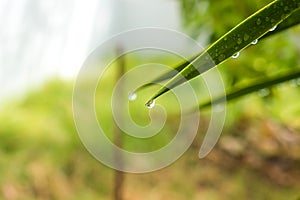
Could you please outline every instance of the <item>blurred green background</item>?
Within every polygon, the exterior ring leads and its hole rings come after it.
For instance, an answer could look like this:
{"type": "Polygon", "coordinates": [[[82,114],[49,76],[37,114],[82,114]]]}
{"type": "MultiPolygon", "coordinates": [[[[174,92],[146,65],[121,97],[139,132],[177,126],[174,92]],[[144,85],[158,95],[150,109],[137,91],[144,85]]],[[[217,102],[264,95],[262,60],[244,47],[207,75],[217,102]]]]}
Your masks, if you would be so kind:
{"type": "MultiPolygon", "coordinates": [[[[218,143],[212,152],[202,160],[197,157],[204,134],[209,122],[210,112],[209,108],[202,112],[199,132],[189,150],[175,163],[159,171],[145,174],[124,174],[123,198],[128,200],[137,199],[179,199],[292,199],[300,199],[300,80],[296,79],[246,96],[228,103],[225,128],[218,143]]],[[[24,199],[113,199],[114,171],[103,165],[92,157],[81,143],[76,131],[72,114],[72,92],[75,78],[67,79],[57,78],[49,78],[44,84],[29,90],[17,98],[9,98],[1,105],[0,113],[0,198],[9,200],[24,199]]],[[[257,79],[285,73],[300,68],[300,27],[298,26],[262,41],[243,51],[238,59],[232,59],[218,66],[227,87],[246,85],[257,79]]],[[[184,0],[178,2],[183,30],[197,40],[203,40],[197,36],[204,30],[207,36],[205,41],[208,45],[245,18],[270,1],[247,0],[243,1],[234,1],[184,0]]],[[[180,118],[171,111],[162,134],[145,141],[124,137],[124,146],[130,150],[146,151],[156,149],[170,141],[176,132],[180,118]]],[[[103,105],[97,108],[97,113],[111,136],[113,135],[113,123],[109,109],[104,111],[103,105]]],[[[130,108],[134,119],[143,124],[149,121],[147,110],[139,105],[132,104],[130,108]]],[[[127,70],[141,62],[141,58],[132,56],[126,60],[127,70]]],[[[108,85],[112,85],[117,77],[116,73],[111,72],[104,81],[108,85]]],[[[164,57],[155,59],[170,65],[176,61],[164,57]]],[[[106,90],[101,90],[102,99],[112,91],[108,86],[106,90]]]]}

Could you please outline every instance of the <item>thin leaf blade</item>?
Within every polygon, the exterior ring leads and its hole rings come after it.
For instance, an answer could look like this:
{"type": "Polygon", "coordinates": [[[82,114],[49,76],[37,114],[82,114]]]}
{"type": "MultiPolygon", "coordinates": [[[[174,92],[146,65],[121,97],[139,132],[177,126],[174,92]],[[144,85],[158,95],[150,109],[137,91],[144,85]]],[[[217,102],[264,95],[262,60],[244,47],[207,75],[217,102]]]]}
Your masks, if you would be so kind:
{"type": "Polygon", "coordinates": [[[256,80],[256,81],[249,85],[248,86],[237,89],[232,89],[231,91],[227,92],[225,96],[221,96],[218,98],[204,102],[199,104],[199,108],[205,108],[211,105],[212,104],[217,104],[221,102],[222,102],[225,98],[227,102],[247,95],[258,91],[262,89],[273,87],[276,85],[292,80],[296,79],[300,77],[300,71],[298,70],[299,71],[295,71],[282,75],[281,75],[261,81],[256,80]]]}
{"type": "Polygon", "coordinates": [[[250,45],[252,41],[260,38],[270,31],[274,27],[278,25],[293,13],[299,9],[300,5],[300,0],[275,0],[246,19],[231,30],[214,43],[208,47],[206,51],[196,58],[179,73],[157,91],[152,97],[149,101],[152,101],[161,95],[167,92],[171,89],[201,74],[223,62],[229,58],[236,53],[240,51],[250,45]],[[206,62],[208,54],[214,63],[206,62]]]}

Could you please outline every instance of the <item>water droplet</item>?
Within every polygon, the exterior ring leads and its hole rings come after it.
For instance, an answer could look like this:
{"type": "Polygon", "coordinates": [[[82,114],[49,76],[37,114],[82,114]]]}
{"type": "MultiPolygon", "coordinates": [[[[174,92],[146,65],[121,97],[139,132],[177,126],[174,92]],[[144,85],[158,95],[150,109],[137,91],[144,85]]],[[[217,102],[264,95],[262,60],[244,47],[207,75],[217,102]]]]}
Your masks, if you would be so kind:
{"type": "Polygon", "coordinates": [[[276,24],[274,27],[269,30],[269,31],[273,31],[277,28],[276,24]]]}
{"type": "Polygon", "coordinates": [[[265,18],[266,22],[267,22],[271,19],[268,17],[265,18]]]}
{"type": "Polygon", "coordinates": [[[237,39],[237,44],[241,44],[242,43],[242,39],[240,38],[237,39]]]}
{"type": "Polygon", "coordinates": [[[222,104],[217,104],[213,105],[213,111],[216,112],[220,112],[224,111],[224,105],[222,104]]]}
{"type": "Polygon", "coordinates": [[[295,79],[293,79],[289,81],[291,87],[297,87],[297,80],[295,79]]]}
{"type": "Polygon", "coordinates": [[[285,90],[285,85],[283,84],[278,84],[277,87],[278,90],[281,91],[285,90]]]}
{"type": "Polygon", "coordinates": [[[152,108],[155,106],[155,100],[151,100],[149,101],[145,104],[147,108],[151,109],[152,108]]]}
{"type": "Polygon", "coordinates": [[[226,55],[224,54],[220,54],[218,58],[220,62],[224,60],[226,57],[226,55]]]}
{"type": "Polygon", "coordinates": [[[136,100],[137,96],[137,94],[135,93],[130,93],[128,96],[128,100],[131,101],[132,101],[136,100]]]}
{"type": "Polygon", "coordinates": [[[297,78],[296,82],[297,86],[300,86],[300,78],[297,78]]]}
{"type": "Polygon", "coordinates": [[[261,97],[267,97],[270,93],[269,89],[265,88],[263,89],[262,89],[258,91],[258,95],[261,97]]]}
{"type": "Polygon", "coordinates": [[[256,20],[256,24],[259,25],[262,23],[261,19],[259,18],[256,20]]]}
{"type": "Polygon", "coordinates": [[[236,53],[231,57],[234,58],[238,58],[240,54],[238,51],[237,53],[236,53]]]}
{"type": "Polygon", "coordinates": [[[285,12],[288,12],[289,11],[289,7],[287,6],[285,6],[284,9],[285,12]]]}
{"type": "Polygon", "coordinates": [[[293,87],[295,87],[300,86],[300,78],[298,78],[296,79],[290,80],[289,83],[290,81],[290,86],[293,87]]]}
{"type": "Polygon", "coordinates": [[[258,43],[258,39],[255,40],[250,43],[254,45],[258,43]]]}
{"type": "Polygon", "coordinates": [[[245,41],[249,40],[250,36],[248,34],[244,34],[244,41],[245,41]]]}

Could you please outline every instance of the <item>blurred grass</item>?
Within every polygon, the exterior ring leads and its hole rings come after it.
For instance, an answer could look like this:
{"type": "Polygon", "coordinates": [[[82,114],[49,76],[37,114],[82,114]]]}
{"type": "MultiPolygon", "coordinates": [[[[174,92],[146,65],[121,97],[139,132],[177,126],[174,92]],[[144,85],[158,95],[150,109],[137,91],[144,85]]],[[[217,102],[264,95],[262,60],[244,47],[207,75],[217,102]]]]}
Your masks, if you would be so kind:
{"type": "Polygon", "coordinates": [[[2,110],[0,119],[1,123],[0,131],[1,161],[2,166],[0,179],[3,199],[84,199],[85,196],[92,199],[100,194],[104,195],[108,195],[108,189],[105,184],[109,180],[107,172],[110,171],[101,165],[97,166],[97,162],[88,155],[81,144],[76,134],[75,127],[73,123],[71,103],[72,91],[72,85],[57,80],[51,82],[38,91],[32,91],[22,100],[11,103],[2,110]],[[82,186],[91,191],[87,194],[81,190],[82,186]],[[90,179],[96,175],[103,178],[95,179],[90,179]]]}
{"type": "MultiPolygon", "coordinates": [[[[274,92],[277,98],[266,97],[262,98],[255,94],[238,102],[229,104],[226,127],[218,145],[210,155],[204,159],[198,160],[197,155],[209,116],[209,111],[202,115],[201,128],[193,144],[186,154],[175,163],[164,169],[153,173],[137,175],[133,174],[126,174],[124,199],[243,199],[295,199],[300,196],[300,168],[299,109],[297,100],[300,96],[299,88],[288,83],[283,85],[279,92],[274,92]]],[[[1,110],[0,119],[0,199],[111,199],[112,189],[112,177],[113,171],[99,163],[85,150],[78,137],[73,123],[71,103],[72,91],[72,83],[59,80],[53,80],[40,89],[30,92],[21,99],[9,103],[1,110]]],[[[162,136],[147,142],[148,147],[140,150],[149,150],[161,146],[171,138],[162,136]]],[[[127,138],[128,149],[140,149],[140,141],[131,140],[127,138]]],[[[172,136],[174,125],[170,119],[167,124],[163,134],[172,136]]],[[[176,119],[175,115],[170,115],[171,119],[176,119]]]]}

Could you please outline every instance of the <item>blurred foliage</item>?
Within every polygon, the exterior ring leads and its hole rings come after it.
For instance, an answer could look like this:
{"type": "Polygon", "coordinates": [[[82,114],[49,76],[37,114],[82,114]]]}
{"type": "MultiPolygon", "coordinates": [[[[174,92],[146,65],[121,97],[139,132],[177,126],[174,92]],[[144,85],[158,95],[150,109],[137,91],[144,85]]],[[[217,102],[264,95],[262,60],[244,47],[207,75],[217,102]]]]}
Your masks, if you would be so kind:
{"type": "MultiPolygon", "coordinates": [[[[244,101],[228,106],[228,117],[224,134],[216,147],[209,156],[201,160],[196,157],[209,120],[209,114],[203,114],[198,135],[190,149],[177,162],[162,170],[148,174],[126,174],[124,193],[124,199],[175,199],[179,200],[192,199],[292,199],[299,197],[300,181],[300,159],[299,116],[299,112],[291,107],[300,96],[298,86],[292,84],[283,85],[284,91],[275,102],[270,101],[268,108],[264,107],[264,102],[258,95],[252,95],[244,101]],[[270,112],[277,113],[281,116],[283,123],[275,119],[269,119],[270,112]],[[281,108],[285,106],[285,113],[280,112],[281,108]],[[285,98],[286,94],[294,98],[285,98]],[[242,107],[247,103],[249,107],[242,107]]],[[[9,103],[1,109],[0,118],[0,199],[14,200],[45,199],[111,199],[113,171],[96,161],[85,149],[78,138],[72,116],[72,84],[61,81],[55,80],[15,101],[9,103]]],[[[126,139],[127,148],[136,150],[150,150],[159,146],[171,138],[164,136],[153,139],[142,149],[139,141],[126,139]]],[[[173,135],[174,120],[178,120],[178,116],[170,114],[163,135],[173,135]]],[[[141,113],[133,112],[133,119],[144,117],[141,113]]],[[[111,124],[109,116],[104,123],[107,127],[111,124]]],[[[106,89],[102,95],[108,96],[110,91],[106,89]]],[[[113,80],[111,76],[105,80],[113,80]]],[[[133,110],[139,109],[133,105],[133,110]]]]}
{"type": "MultiPolygon", "coordinates": [[[[126,174],[124,199],[173,199],[246,199],[300,199],[300,177],[300,109],[299,105],[300,91],[300,80],[295,80],[266,91],[250,95],[234,103],[229,104],[224,132],[217,146],[205,159],[200,160],[196,157],[209,121],[209,112],[203,112],[199,132],[191,148],[176,162],[167,168],[148,174],[126,174]]],[[[80,142],[73,120],[72,111],[72,84],[59,80],[54,80],[16,100],[11,101],[0,108],[0,199],[10,200],[85,199],[111,199],[113,170],[102,165],[91,156],[80,142]]],[[[222,64],[219,68],[228,86],[246,84],[255,78],[269,76],[299,67],[300,48],[299,36],[300,28],[296,27],[264,41],[242,52],[239,58],[222,64]]],[[[207,1],[183,0],[182,9],[186,27],[196,37],[203,29],[211,34],[211,41],[216,39],[254,11],[269,2],[256,0],[236,1],[207,1]]],[[[133,140],[129,137],[125,138],[129,150],[147,151],[155,149],[163,145],[171,139],[177,127],[178,115],[170,114],[163,135],[151,139],[148,143],[133,140]]],[[[97,107],[96,113],[103,116],[105,128],[112,134],[112,120],[109,114],[110,110],[104,105],[104,110],[97,107]]],[[[139,119],[141,123],[149,120],[144,111],[131,104],[133,119],[139,119]]],[[[109,96],[112,89],[108,87],[96,99],[109,96]]],[[[139,60],[131,59],[128,64],[132,65],[139,60]]],[[[110,82],[115,78],[108,76],[105,81],[110,82]]],[[[172,63],[169,59],[166,63],[172,63]]]]}
{"type": "MultiPolygon", "coordinates": [[[[289,127],[277,121],[268,119],[268,112],[272,111],[276,113],[278,109],[269,109],[264,107],[260,97],[254,95],[242,102],[229,107],[229,116],[224,134],[217,146],[209,156],[201,160],[197,158],[199,146],[208,124],[209,114],[202,116],[201,128],[191,148],[177,162],[162,170],[148,174],[137,175],[131,174],[126,174],[124,199],[203,199],[296,199],[299,195],[300,181],[300,159],[299,155],[300,139],[296,130],[300,131],[299,120],[292,115],[295,110],[286,108],[285,113],[278,112],[289,127]],[[252,106],[244,107],[240,106],[246,103],[252,106]],[[291,118],[298,121],[287,121],[291,118]]],[[[9,103],[1,109],[0,118],[0,199],[14,200],[33,199],[111,199],[113,171],[96,161],[85,149],[78,138],[72,116],[72,84],[61,81],[55,80],[19,99],[9,103]]],[[[285,99],[284,94],[299,98],[300,94],[295,92],[299,88],[288,85],[282,85],[287,88],[280,98],[276,98],[275,106],[288,104],[292,105],[295,99],[285,99]]],[[[178,120],[176,116],[171,114],[164,130],[165,135],[173,135],[174,120],[178,120]]],[[[146,151],[167,141],[170,137],[158,137],[161,141],[154,139],[150,140],[152,144],[147,143],[146,151]]],[[[128,148],[138,150],[141,146],[140,142],[127,138],[128,148]]],[[[133,112],[133,118],[143,117],[141,113],[133,112]]],[[[105,122],[107,127],[111,123],[108,117],[105,122]]],[[[108,89],[103,95],[108,96],[108,89]]],[[[269,107],[274,107],[271,102],[269,107]]],[[[111,81],[112,77],[106,79],[111,81]]]]}
{"type": "Polygon", "coordinates": [[[72,96],[72,85],[56,80],[47,84],[39,90],[31,92],[20,100],[16,100],[1,108],[0,123],[0,171],[1,199],[95,199],[99,194],[108,195],[108,187],[105,183],[109,182],[107,173],[108,169],[97,165],[96,161],[90,157],[81,144],[77,135],[73,121],[71,100],[72,96]],[[97,179],[90,179],[95,176],[100,177],[97,179]],[[86,187],[86,192],[81,189],[86,187]]]}

